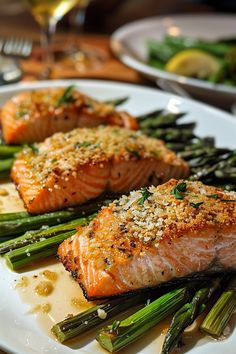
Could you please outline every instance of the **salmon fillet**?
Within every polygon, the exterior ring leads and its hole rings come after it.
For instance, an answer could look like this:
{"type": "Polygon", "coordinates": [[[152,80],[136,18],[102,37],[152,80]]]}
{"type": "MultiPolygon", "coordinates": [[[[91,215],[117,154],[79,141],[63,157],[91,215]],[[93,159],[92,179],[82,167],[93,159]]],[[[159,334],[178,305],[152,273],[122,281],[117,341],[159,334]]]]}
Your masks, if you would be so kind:
{"type": "Polygon", "coordinates": [[[67,132],[78,127],[93,127],[102,124],[109,124],[113,125],[124,126],[130,129],[137,129],[137,123],[136,119],[126,112],[117,112],[112,105],[106,104],[93,99],[81,93],[72,86],[66,88],[56,88],[42,89],[34,91],[23,92],[15,96],[5,103],[1,110],[1,118],[3,135],[4,141],[9,144],[40,142],[57,132],[67,132]]]}
{"type": "Polygon", "coordinates": [[[107,190],[116,193],[124,193],[128,191],[152,184],[159,184],[173,177],[180,178],[188,175],[188,165],[167,148],[163,142],[125,128],[105,126],[94,128],[79,128],[67,133],[57,133],[41,143],[34,145],[34,149],[28,147],[18,154],[12,169],[11,176],[16,185],[28,211],[34,214],[47,212],[82,203],[97,197],[107,190]]]}
{"type": "Polygon", "coordinates": [[[161,283],[193,273],[211,269],[216,270],[227,268],[236,268],[236,192],[225,192],[220,189],[204,185],[200,182],[179,181],[172,179],[166,183],[157,187],[152,186],[146,189],[131,192],[129,196],[124,196],[102,209],[94,220],[60,245],[58,251],[59,258],[65,267],[81,285],[87,298],[92,299],[107,297],[135,291],[147,287],[154,287],[161,283]]]}

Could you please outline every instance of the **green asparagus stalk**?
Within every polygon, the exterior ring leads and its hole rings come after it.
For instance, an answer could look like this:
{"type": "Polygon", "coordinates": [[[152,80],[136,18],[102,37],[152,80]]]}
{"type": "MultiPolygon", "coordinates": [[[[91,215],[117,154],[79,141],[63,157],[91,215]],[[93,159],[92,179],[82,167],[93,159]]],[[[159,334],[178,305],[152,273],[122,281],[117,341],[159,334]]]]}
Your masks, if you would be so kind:
{"type": "Polygon", "coordinates": [[[19,145],[20,146],[12,145],[8,145],[0,144],[0,156],[1,158],[5,158],[14,157],[15,154],[22,150],[23,146],[19,145]]]}
{"type": "Polygon", "coordinates": [[[178,36],[166,36],[163,42],[171,47],[178,48],[178,50],[193,49],[197,49],[205,51],[213,55],[215,55],[219,57],[223,57],[230,51],[233,46],[230,44],[226,43],[209,41],[205,41],[193,38],[184,37],[178,36]]]}
{"type": "Polygon", "coordinates": [[[231,280],[227,288],[223,292],[215,304],[205,318],[200,327],[200,330],[215,337],[219,337],[223,332],[231,317],[236,307],[236,275],[234,275],[231,280]]]}
{"type": "MultiPolygon", "coordinates": [[[[72,221],[62,224],[61,224],[44,229],[33,231],[28,231],[24,234],[12,240],[9,240],[5,242],[0,243],[0,255],[4,254],[8,252],[39,241],[40,240],[47,239],[54,236],[73,230],[76,230],[76,227],[80,225],[81,227],[81,221],[83,225],[83,222],[84,218],[79,218],[72,221]]],[[[85,218],[88,222],[92,220],[95,216],[97,214],[93,214],[85,218]]]]}
{"type": "Polygon", "coordinates": [[[4,159],[0,160],[0,172],[5,172],[9,171],[14,161],[14,158],[6,158],[8,159],[4,159]]]}
{"type": "Polygon", "coordinates": [[[179,342],[181,338],[183,332],[185,328],[192,324],[196,318],[198,316],[204,311],[207,303],[221,282],[219,280],[213,282],[209,285],[197,290],[191,301],[183,305],[177,312],[174,316],[171,323],[170,327],[165,338],[161,354],[167,354],[171,352],[176,346],[179,342]]]}
{"type": "Polygon", "coordinates": [[[174,290],[162,296],[137,312],[136,313],[121,321],[114,321],[112,325],[107,326],[99,331],[96,338],[100,345],[111,353],[116,352],[120,350],[139,338],[148,330],[154,326],[163,319],[175,311],[188,300],[189,296],[188,288],[184,287],[179,289],[174,290]]]}
{"type": "Polygon", "coordinates": [[[150,57],[148,61],[148,64],[151,66],[161,70],[164,70],[165,66],[165,63],[164,62],[160,60],[155,57],[155,58],[150,57]]]}
{"type": "Polygon", "coordinates": [[[81,213],[77,213],[74,211],[65,210],[61,211],[50,213],[34,216],[32,216],[21,219],[6,221],[0,223],[0,237],[5,237],[10,236],[10,238],[23,233],[29,230],[39,229],[41,227],[45,225],[48,226],[54,225],[61,222],[70,220],[77,217],[81,215],[81,213]]]}
{"type": "Polygon", "coordinates": [[[14,250],[9,252],[4,255],[7,264],[11,270],[17,270],[30,264],[36,261],[45,259],[47,256],[56,255],[59,244],[69,237],[76,233],[74,229],[72,231],[54,236],[48,239],[40,241],[14,250]]]}
{"type": "Polygon", "coordinates": [[[104,304],[98,305],[87,310],[77,315],[64,320],[60,322],[53,326],[51,330],[60,342],[63,342],[67,340],[75,337],[90,330],[91,329],[98,326],[102,324],[109,319],[123,312],[128,309],[146,301],[147,297],[147,294],[140,294],[135,296],[117,299],[104,304]]]}
{"type": "Polygon", "coordinates": [[[185,147],[186,146],[184,142],[167,142],[166,145],[168,148],[178,153],[183,151],[185,147]]]}
{"type": "Polygon", "coordinates": [[[148,115],[146,119],[142,119],[139,117],[140,122],[140,126],[141,130],[146,129],[162,127],[171,127],[176,124],[177,120],[183,117],[186,113],[179,113],[177,114],[173,113],[169,113],[161,111],[156,114],[149,116],[148,115]]]}
{"type": "Polygon", "coordinates": [[[148,50],[148,54],[149,58],[148,57],[148,62],[156,60],[161,63],[165,64],[168,60],[180,51],[182,49],[180,49],[171,43],[171,45],[163,41],[159,42],[151,39],[147,41],[148,50]]]}
{"type": "Polygon", "coordinates": [[[1,226],[1,222],[14,220],[19,219],[21,219],[32,216],[27,212],[23,212],[25,211],[21,212],[17,212],[7,213],[0,214],[0,224],[1,226]]]}
{"type": "MultiPolygon", "coordinates": [[[[19,235],[29,230],[39,229],[41,226],[45,225],[49,226],[57,224],[71,220],[79,217],[88,215],[93,213],[97,211],[104,205],[110,202],[113,197],[104,197],[90,202],[74,208],[44,214],[35,216],[26,216],[26,214],[22,214],[19,219],[10,219],[1,222],[1,216],[0,219],[0,237],[14,237],[15,235],[19,235]]],[[[10,218],[9,214],[3,214],[2,218],[10,218]]]]}
{"type": "Polygon", "coordinates": [[[165,128],[160,128],[152,131],[148,131],[149,135],[156,138],[161,139],[167,142],[173,141],[178,142],[185,142],[186,144],[186,141],[191,139],[194,138],[194,134],[192,129],[178,129],[178,125],[177,127],[169,128],[163,129],[165,128]]]}

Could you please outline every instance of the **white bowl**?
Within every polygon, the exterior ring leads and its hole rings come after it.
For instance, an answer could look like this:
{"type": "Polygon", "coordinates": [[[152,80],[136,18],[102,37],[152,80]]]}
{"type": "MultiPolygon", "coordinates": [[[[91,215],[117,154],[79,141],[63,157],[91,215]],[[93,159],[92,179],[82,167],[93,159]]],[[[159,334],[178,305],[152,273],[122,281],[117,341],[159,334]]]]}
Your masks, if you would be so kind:
{"type": "Polygon", "coordinates": [[[202,80],[184,77],[154,68],[146,64],[148,51],[146,43],[148,39],[161,40],[166,34],[175,35],[180,35],[209,40],[215,40],[223,38],[236,38],[236,16],[227,15],[202,14],[193,16],[187,15],[149,18],[133,22],[120,28],[113,33],[110,44],[114,53],[122,62],[153,80],[162,79],[177,83],[183,87],[190,95],[207,102],[221,107],[228,108],[236,101],[236,87],[233,87],[221,84],[215,84],[202,80]]]}

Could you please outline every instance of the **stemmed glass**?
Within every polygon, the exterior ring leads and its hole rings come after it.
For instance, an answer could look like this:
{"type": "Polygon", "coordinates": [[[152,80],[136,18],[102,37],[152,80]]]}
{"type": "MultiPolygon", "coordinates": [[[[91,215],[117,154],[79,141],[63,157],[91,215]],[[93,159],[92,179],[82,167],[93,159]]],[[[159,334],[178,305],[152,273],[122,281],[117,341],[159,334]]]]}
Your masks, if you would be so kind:
{"type": "Polygon", "coordinates": [[[27,3],[28,7],[41,28],[41,38],[42,54],[45,68],[42,74],[42,78],[49,78],[51,73],[54,60],[52,51],[50,49],[51,40],[56,30],[56,26],[59,20],[75,6],[79,7],[84,8],[88,5],[90,0],[23,0],[27,3]]]}

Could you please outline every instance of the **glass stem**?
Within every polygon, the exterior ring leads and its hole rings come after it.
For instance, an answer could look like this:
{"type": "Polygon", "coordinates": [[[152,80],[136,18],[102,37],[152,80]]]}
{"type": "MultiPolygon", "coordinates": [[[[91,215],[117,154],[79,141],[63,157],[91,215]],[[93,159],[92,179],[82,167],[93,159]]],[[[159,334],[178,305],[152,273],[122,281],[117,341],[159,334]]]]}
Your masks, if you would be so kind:
{"type": "Polygon", "coordinates": [[[52,49],[51,50],[52,37],[55,33],[56,29],[56,23],[54,22],[48,21],[48,24],[44,25],[41,30],[41,36],[42,56],[42,60],[44,64],[44,66],[43,71],[41,76],[44,80],[50,78],[54,61],[54,57],[52,49]]]}

